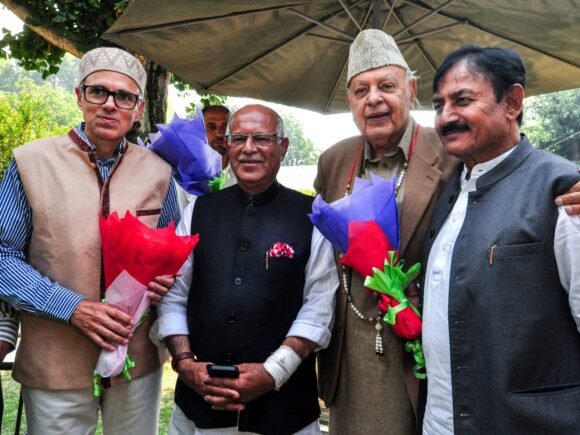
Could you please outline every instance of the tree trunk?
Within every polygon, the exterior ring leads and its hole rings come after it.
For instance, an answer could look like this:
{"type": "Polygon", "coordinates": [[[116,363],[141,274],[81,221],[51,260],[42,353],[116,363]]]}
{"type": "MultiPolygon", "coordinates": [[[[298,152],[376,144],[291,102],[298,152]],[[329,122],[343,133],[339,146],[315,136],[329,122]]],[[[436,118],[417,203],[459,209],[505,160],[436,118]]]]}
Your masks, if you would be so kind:
{"type": "Polygon", "coordinates": [[[156,124],[166,123],[168,90],[170,74],[164,67],[152,61],[147,60],[145,66],[147,73],[147,80],[145,97],[147,102],[143,115],[143,127],[146,132],[157,132],[156,124]]]}
{"type": "Polygon", "coordinates": [[[162,124],[166,123],[168,88],[170,80],[170,73],[160,65],[150,60],[140,57],[147,73],[147,80],[145,94],[145,99],[146,103],[140,123],[136,123],[133,128],[127,135],[130,141],[135,142],[137,136],[144,138],[148,133],[157,132],[156,124],[162,124]]]}

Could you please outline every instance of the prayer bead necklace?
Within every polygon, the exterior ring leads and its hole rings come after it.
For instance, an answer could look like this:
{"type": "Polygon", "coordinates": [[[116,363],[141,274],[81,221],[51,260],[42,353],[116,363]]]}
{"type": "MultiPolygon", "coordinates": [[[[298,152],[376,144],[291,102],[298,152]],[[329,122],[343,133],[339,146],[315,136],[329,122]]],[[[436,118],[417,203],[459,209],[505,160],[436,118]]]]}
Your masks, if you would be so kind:
{"type": "MultiPolygon", "coordinates": [[[[383,325],[381,321],[383,314],[379,311],[376,316],[367,317],[358,309],[354,303],[348,280],[347,271],[347,267],[342,264],[341,269],[342,286],[347,300],[348,305],[357,317],[364,321],[375,324],[376,335],[375,340],[375,353],[378,358],[384,357],[384,350],[382,336],[383,325]]],[[[410,148],[408,158],[405,162],[395,184],[394,195],[395,199],[404,180],[410,158],[417,140],[419,126],[417,126],[410,148]]],[[[355,157],[351,171],[346,186],[345,193],[345,197],[349,195],[354,179],[354,174],[357,161],[364,145],[360,145],[355,157]]]]}

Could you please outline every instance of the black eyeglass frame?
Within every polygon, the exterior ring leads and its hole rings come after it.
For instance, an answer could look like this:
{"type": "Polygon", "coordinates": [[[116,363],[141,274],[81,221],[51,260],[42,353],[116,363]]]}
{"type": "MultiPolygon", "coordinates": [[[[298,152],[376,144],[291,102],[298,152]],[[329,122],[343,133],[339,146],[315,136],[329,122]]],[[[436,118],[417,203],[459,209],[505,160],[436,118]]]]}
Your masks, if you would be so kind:
{"type": "Polygon", "coordinates": [[[142,100],[142,96],[126,91],[111,91],[104,87],[100,85],[90,85],[82,84],[81,87],[83,94],[84,99],[88,102],[92,104],[100,105],[104,105],[112,94],[113,100],[116,107],[120,109],[127,110],[133,110],[142,100]],[[105,99],[101,102],[92,101],[87,98],[86,94],[87,88],[97,88],[102,90],[107,94],[105,99]],[[117,100],[117,95],[130,95],[136,97],[136,99],[132,107],[124,107],[120,106],[117,100]]]}

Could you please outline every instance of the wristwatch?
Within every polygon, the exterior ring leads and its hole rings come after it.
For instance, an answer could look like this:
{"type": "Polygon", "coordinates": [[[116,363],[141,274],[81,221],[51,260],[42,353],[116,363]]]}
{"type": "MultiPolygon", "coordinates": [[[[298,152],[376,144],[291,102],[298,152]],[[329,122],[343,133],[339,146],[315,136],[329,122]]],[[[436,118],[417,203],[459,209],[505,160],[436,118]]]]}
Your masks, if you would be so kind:
{"type": "Polygon", "coordinates": [[[172,369],[176,372],[178,372],[178,370],[177,366],[180,361],[187,359],[192,359],[197,362],[197,358],[195,354],[192,352],[182,352],[173,357],[172,356],[171,365],[172,369]]]}

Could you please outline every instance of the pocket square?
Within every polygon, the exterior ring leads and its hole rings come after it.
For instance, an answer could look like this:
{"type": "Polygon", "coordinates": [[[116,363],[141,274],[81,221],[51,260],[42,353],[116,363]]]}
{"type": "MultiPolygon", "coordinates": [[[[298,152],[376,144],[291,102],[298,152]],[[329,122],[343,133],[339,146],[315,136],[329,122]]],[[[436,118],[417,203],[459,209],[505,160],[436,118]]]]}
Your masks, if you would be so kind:
{"type": "Polygon", "coordinates": [[[288,258],[293,259],[295,251],[293,247],[285,243],[281,242],[275,242],[268,251],[267,256],[270,258],[288,258]]]}

